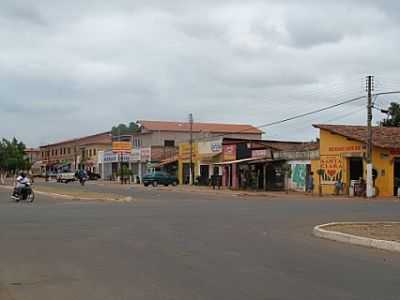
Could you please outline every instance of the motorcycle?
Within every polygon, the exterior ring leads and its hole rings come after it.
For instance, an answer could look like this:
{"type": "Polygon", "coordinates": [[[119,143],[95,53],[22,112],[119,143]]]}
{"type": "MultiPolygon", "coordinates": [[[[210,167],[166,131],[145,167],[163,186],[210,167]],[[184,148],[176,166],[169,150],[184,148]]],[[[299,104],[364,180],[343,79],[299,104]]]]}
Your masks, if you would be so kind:
{"type": "Polygon", "coordinates": [[[31,203],[34,201],[35,197],[34,191],[33,191],[31,183],[26,183],[24,189],[23,188],[22,192],[18,192],[16,188],[15,187],[12,195],[11,198],[17,202],[24,201],[31,203]]]}

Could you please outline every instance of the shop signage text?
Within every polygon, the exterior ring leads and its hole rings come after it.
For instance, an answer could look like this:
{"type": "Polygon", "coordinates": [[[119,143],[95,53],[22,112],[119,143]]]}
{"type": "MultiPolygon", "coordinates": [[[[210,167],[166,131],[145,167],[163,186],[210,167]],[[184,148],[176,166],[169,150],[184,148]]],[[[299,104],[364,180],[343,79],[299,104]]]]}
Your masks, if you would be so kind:
{"type": "Polygon", "coordinates": [[[132,144],[129,142],[123,142],[117,141],[119,142],[113,142],[112,145],[112,151],[114,152],[131,153],[132,148],[132,144]]]}
{"type": "Polygon", "coordinates": [[[350,146],[333,146],[328,148],[328,151],[331,152],[347,152],[362,151],[362,149],[361,145],[352,145],[350,146]]]}
{"type": "Polygon", "coordinates": [[[343,169],[341,156],[321,156],[320,161],[320,168],[322,171],[321,177],[323,185],[324,184],[333,184],[338,181],[342,181],[343,169]]]}
{"type": "Polygon", "coordinates": [[[267,157],[271,157],[271,153],[269,149],[261,149],[259,150],[252,150],[252,157],[254,158],[258,158],[258,157],[262,158],[267,157]]]}

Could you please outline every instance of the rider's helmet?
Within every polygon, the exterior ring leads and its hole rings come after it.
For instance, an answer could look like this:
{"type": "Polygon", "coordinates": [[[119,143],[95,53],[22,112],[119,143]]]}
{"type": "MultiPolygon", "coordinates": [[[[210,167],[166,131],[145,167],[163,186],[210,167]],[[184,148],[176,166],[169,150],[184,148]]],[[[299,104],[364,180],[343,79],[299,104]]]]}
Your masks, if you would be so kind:
{"type": "Polygon", "coordinates": [[[24,178],[26,177],[26,174],[24,172],[20,172],[20,176],[24,178]]]}

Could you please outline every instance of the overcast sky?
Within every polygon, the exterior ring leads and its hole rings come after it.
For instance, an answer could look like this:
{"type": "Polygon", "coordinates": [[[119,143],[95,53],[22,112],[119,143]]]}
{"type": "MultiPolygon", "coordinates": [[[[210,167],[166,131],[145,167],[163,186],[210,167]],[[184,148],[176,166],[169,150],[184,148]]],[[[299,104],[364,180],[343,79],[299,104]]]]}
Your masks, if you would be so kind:
{"type": "MultiPolygon", "coordinates": [[[[126,0],[57,1],[51,0],[0,0],[0,137],[16,136],[32,146],[106,130],[116,123],[134,121],[139,119],[162,120],[185,120],[191,111],[196,121],[264,124],[364,94],[365,76],[371,74],[376,76],[376,86],[379,91],[400,89],[400,1],[338,0],[334,1],[288,0],[273,1],[233,0],[148,0],[144,1],[126,0]]],[[[265,138],[309,140],[318,133],[311,127],[311,123],[365,123],[365,102],[361,101],[325,113],[265,129],[265,138]]],[[[385,106],[397,97],[377,99],[378,105],[385,106]]],[[[381,116],[375,113],[375,121],[381,116]]]]}

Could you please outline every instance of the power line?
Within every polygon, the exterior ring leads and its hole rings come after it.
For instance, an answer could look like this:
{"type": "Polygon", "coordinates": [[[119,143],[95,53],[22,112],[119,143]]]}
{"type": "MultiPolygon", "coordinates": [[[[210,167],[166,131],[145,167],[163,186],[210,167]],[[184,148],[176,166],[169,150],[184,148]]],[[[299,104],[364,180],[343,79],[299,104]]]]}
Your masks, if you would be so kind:
{"type": "MultiPolygon", "coordinates": [[[[363,106],[355,110],[350,111],[340,115],[338,115],[333,118],[325,120],[322,120],[322,123],[329,123],[334,122],[339,120],[344,119],[350,116],[354,116],[357,113],[361,112],[365,110],[365,107],[363,106]]],[[[298,131],[302,131],[305,130],[311,127],[308,125],[307,126],[297,127],[291,129],[298,131]]],[[[277,136],[277,134],[273,134],[273,136],[277,136]]],[[[269,136],[271,134],[270,130],[269,132],[269,136]]]]}
{"type": "MultiPolygon", "coordinates": [[[[352,98],[338,103],[304,113],[295,115],[284,119],[256,126],[256,128],[260,129],[277,125],[288,122],[293,120],[298,119],[325,111],[341,106],[347,104],[366,98],[366,96],[360,96],[358,97],[352,98]]],[[[388,92],[382,92],[373,94],[373,96],[377,97],[381,95],[400,94],[400,91],[392,91],[388,92]]],[[[212,137],[213,138],[222,137],[232,135],[231,133],[227,133],[229,134],[224,134],[213,136],[212,137]]],[[[250,130],[253,130],[253,127],[248,128],[237,132],[238,133],[244,133],[250,130]]],[[[200,139],[202,138],[198,139],[196,140],[202,140],[200,139]]]]}
{"type": "MultiPolygon", "coordinates": [[[[254,126],[259,129],[260,129],[280,124],[297,119],[301,118],[318,113],[338,107],[342,105],[348,104],[362,99],[366,98],[366,96],[361,96],[347,100],[331,105],[315,110],[290,117],[281,120],[268,123],[257,126],[254,126]]],[[[235,134],[240,133],[244,133],[250,130],[254,130],[254,127],[249,127],[249,128],[242,130],[239,131],[235,134]]],[[[216,138],[221,137],[232,135],[232,133],[227,133],[229,134],[224,134],[213,136],[212,137],[212,138],[216,138]]],[[[202,138],[198,139],[196,140],[202,140],[200,139],[202,138]]],[[[209,138],[211,137],[206,137],[209,138]]]]}
{"type": "Polygon", "coordinates": [[[287,122],[293,120],[305,117],[306,116],[322,112],[339,106],[357,101],[365,98],[365,96],[362,96],[358,97],[343,101],[332,105],[315,110],[308,112],[300,114],[287,118],[269,123],[267,123],[256,127],[259,128],[264,128],[276,125],[287,122]]]}

